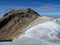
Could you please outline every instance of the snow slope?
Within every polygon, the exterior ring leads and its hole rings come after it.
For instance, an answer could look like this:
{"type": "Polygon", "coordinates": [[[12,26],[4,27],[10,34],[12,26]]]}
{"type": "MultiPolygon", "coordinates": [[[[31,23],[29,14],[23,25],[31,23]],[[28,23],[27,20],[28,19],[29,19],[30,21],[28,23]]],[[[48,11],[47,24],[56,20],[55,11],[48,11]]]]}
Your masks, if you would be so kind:
{"type": "Polygon", "coordinates": [[[0,45],[60,45],[60,20],[55,20],[46,22],[43,23],[39,23],[34,25],[34,22],[32,26],[31,24],[31,27],[28,27],[27,30],[28,31],[26,31],[21,35],[17,38],[14,39],[13,42],[3,43],[5,42],[0,42],[0,45]]]}
{"type": "Polygon", "coordinates": [[[60,45],[60,21],[58,20],[56,21],[55,19],[54,21],[50,21],[48,22],[42,23],[35,25],[34,26],[29,28],[25,33],[21,35],[16,39],[13,40],[13,41],[15,45],[20,45],[18,44],[23,45],[60,45]]]}

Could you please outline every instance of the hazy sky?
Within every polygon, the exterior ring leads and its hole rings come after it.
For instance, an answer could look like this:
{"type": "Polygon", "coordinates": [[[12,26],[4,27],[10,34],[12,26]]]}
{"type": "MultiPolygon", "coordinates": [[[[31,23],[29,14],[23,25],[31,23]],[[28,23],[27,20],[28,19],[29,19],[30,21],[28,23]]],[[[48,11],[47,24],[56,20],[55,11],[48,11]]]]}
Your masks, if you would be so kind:
{"type": "Polygon", "coordinates": [[[28,8],[31,8],[35,10],[37,12],[42,15],[60,15],[60,0],[0,0],[0,17],[1,17],[7,12],[13,9],[28,8]]]}

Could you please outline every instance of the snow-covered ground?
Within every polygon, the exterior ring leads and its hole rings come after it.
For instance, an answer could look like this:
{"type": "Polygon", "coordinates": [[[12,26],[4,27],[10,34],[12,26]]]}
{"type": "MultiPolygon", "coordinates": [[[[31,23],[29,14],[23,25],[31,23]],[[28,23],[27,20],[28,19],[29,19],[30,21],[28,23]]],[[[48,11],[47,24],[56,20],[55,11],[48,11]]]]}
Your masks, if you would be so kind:
{"type": "Polygon", "coordinates": [[[0,42],[0,45],[14,45],[13,42],[0,42]]]}
{"type": "Polygon", "coordinates": [[[31,27],[23,34],[16,39],[15,38],[13,42],[17,45],[21,44],[22,45],[60,45],[60,21],[59,20],[55,21],[57,20],[53,21],[52,21],[38,24],[32,27],[31,27]]]}
{"type": "MultiPolygon", "coordinates": [[[[55,21],[51,21],[43,23],[37,24],[32,27],[28,28],[27,31],[26,31],[21,35],[17,38],[15,38],[11,44],[14,45],[60,45],[60,20],[53,20],[55,21]]],[[[8,45],[10,45],[9,43],[8,45]]]]}

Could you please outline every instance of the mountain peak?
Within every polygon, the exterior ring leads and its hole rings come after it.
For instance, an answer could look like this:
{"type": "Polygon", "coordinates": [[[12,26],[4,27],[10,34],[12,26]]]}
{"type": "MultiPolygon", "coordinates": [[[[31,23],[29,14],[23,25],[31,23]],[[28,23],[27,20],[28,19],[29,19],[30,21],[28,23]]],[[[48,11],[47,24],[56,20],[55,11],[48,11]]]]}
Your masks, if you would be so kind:
{"type": "Polygon", "coordinates": [[[8,15],[16,14],[17,13],[22,13],[20,14],[24,13],[27,14],[25,13],[36,14],[40,15],[32,9],[30,8],[26,8],[24,9],[20,9],[12,10],[7,13],[2,17],[4,17],[8,15]]]}
{"type": "Polygon", "coordinates": [[[26,27],[40,16],[40,15],[30,8],[25,8],[27,9],[22,9],[9,11],[9,12],[5,14],[0,22],[0,33],[1,37],[0,35],[0,40],[3,39],[11,39],[17,35],[19,33],[23,32],[23,31],[26,27]]]}

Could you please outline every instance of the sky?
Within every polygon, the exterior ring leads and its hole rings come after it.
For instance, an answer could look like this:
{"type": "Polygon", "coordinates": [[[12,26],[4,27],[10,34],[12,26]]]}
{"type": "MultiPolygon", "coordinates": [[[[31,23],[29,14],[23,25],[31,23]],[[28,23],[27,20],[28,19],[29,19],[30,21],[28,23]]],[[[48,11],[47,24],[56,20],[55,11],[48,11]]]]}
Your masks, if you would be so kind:
{"type": "Polygon", "coordinates": [[[37,12],[41,15],[56,15],[56,16],[60,15],[60,0],[0,0],[0,18],[6,13],[11,10],[16,9],[27,8],[31,8],[37,12]]]}

